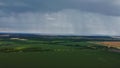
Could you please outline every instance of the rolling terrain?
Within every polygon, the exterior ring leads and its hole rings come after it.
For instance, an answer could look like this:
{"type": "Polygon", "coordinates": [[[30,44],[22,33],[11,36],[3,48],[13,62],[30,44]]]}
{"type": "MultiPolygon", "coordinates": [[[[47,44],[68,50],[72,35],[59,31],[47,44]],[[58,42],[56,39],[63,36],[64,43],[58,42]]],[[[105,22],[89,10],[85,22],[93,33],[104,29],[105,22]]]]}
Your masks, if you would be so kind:
{"type": "Polygon", "coordinates": [[[118,68],[120,67],[119,62],[120,64],[120,52],[112,51],[115,50],[120,50],[115,47],[111,47],[105,46],[108,44],[104,44],[103,46],[102,42],[111,42],[110,44],[115,41],[119,42],[119,40],[118,38],[114,38],[107,36],[54,36],[44,35],[26,34],[10,34],[6,33],[4,34],[0,34],[0,64],[1,68],[99,68],[114,68],[114,67],[118,68]],[[96,42],[98,43],[98,42],[102,44],[96,44],[96,42]]]}

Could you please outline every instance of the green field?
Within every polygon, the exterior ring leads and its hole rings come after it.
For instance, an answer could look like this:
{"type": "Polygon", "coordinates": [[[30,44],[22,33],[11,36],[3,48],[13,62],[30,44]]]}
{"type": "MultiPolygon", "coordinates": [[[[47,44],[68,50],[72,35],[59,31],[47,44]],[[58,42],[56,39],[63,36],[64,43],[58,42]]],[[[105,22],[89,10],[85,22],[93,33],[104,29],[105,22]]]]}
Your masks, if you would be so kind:
{"type": "Polygon", "coordinates": [[[88,42],[90,41],[74,41],[70,39],[49,39],[33,38],[29,38],[26,40],[15,40],[7,38],[8,39],[0,39],[0,68],[119,68],[120,66],[120,53],[110,52],[108,48],[104,46],[91,43],[88,42]]]}

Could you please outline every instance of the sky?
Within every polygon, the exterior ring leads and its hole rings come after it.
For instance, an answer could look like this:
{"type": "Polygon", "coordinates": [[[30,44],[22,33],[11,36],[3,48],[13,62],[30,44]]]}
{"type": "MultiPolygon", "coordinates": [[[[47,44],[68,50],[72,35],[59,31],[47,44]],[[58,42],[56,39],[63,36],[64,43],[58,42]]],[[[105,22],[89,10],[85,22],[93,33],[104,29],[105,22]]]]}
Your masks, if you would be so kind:
{"type": "Polygon", "coordinates": [[[44,34],[63,35],[119,35],[120,37],[120,0],[0,0],[0,32],[23,33],[35,33],[44,34]]]}

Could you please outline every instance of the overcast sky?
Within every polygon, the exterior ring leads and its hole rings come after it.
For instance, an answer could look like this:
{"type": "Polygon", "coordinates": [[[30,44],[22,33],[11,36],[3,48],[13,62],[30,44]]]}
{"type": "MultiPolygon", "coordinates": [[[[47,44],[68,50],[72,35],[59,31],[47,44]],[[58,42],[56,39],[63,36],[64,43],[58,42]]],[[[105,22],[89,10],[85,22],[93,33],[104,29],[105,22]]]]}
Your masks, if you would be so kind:
{"type": "Polygon", "coordinates": [[[68,35],[120,35],[120,0],[0,0],[0,32],[8,32],[27,33],[32,33],[49,34],[68,35]]]}

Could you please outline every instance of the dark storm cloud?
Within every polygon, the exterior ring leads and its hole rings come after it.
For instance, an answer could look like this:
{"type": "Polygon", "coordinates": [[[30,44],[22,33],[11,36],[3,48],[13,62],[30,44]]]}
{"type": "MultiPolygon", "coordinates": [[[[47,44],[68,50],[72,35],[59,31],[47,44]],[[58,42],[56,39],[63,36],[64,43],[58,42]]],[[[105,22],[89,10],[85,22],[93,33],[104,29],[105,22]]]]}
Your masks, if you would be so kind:
{"type": "Polygon", "coordinates": [[[0,32],[17,32],[26,33],[24,32],[31,33],[35,33],[54,34],[58,34],[62,35],[66,34],[79,35],[120,35],[120,22],[120,1],[118,0],[0,0],[0,32]]]}
{"type": "Polygon", "coordinates": [[[0,6],[1,10],[8,12],[25,12],[29,11],[33,12],[31,11],[38,12],[38,11],[45,12],[52,12],[59,11],[65,9],[80,9],[82,11],[93,12],[94,14],[94,12],[103,14],[107,15],[111,15],[116,16],[120,15],[120,5],[116,5],[116,3],[119,4],[120,2],[119,0],[0,0],[0,2],[4,4],[5,5],[2,5],[0,6]]]}

